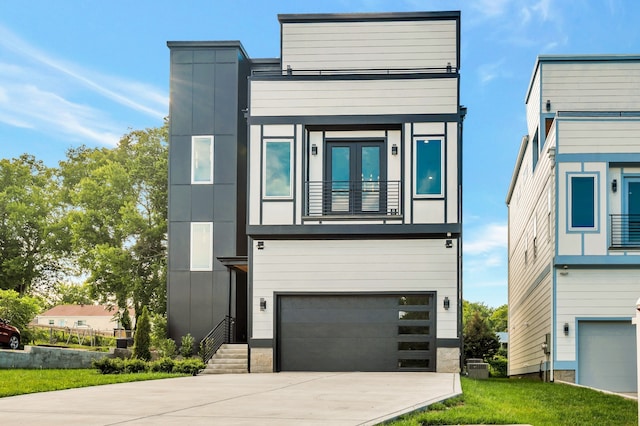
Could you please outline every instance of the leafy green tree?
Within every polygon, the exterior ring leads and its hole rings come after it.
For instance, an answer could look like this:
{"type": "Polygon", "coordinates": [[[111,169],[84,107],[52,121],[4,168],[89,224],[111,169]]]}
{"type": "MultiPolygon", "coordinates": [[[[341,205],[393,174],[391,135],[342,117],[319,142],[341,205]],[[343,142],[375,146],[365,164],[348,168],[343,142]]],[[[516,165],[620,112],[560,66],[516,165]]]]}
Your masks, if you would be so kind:
{"type": "Polygon", "coordinates": [[[493,309],[482,302],[470,302],[463,299],[463,324],[468,323],[477,311],[483,319],[487,319],[492,315],[493,309]]]}
{"type": "Polygon", "coordinates": [[[125,307],[121,315],[120,322],[121,327],[126,330],[131,330],[132,328],[132,324],[129,309],[125,307]]]}
{"type": "Polygon", "coordinates": [[[63,184],[62,198],[69,207],[65,222],[72,236],[71,241],[80,271],[88,274],[93,296],[103,304],[116,303],[121,310],[133,303],[137,318],[141,313],[143,305],[149,307],[153,312],[164,313],[166,306],[166,294],[167,168],[167,123],[163,127],[130,132],[121,139],[117,147],[113,149],[91,149],[83,147],[67,151],[67,160],[61,163],[60,174],[63,184]]]}
{"type": "Polygon", "coordinates": [[[150,344],[150,334],[151,330],[148,310],[145,305],[142,310],[142,312],[136,324],[136,330],[134,338],[134,347],[133,356],[136,358],[148,361],[151,359],[150,344]]]}
{"type": "Polygon", "coordinates": [[[64,251],[66,238],[59,228],[61,214],[58,183],[52,170],[30,155],[24,154],[17,159],[0,159],[0,289],[12,289],[23,295],[35,288],[43,290],[53,285],[65,271],[64,264],[61,260],[64,251]]]}
{"type": "Polygon", "coordinates": [[[494,332],[508,332],[508,305],[504,304],[494,309],[489,318],[490,325],[494,332]]]}
{"type": "Polygon", "coordinates": [[[488,358],[493,356],[499,349],[499,340],[494,331],[490,329],[487,320],[482,317],[479,311],[475,311],[470,319],[464,326],[464,353],[465,359],[472,358],[488,358]]]}
{"type": "Polygon", "coordinates": [[[54,286],[54,293],[55,305],[63,305],[67,304],[78,305],[91,305],[95,303],[95,301],[91,296],[91,287],[87,284],[71,284],[60,283],[54,286]]]}
{"type": "Polygon", "coordinates": [[[0,318],[7,320],[11,324],[18,328],[21,332],[23,342],[29,342],[31,339],[27,325],[43,310],[44,302],[40,298],[26,295],[22,296],[15,290],[0,290],[0,318]]]}

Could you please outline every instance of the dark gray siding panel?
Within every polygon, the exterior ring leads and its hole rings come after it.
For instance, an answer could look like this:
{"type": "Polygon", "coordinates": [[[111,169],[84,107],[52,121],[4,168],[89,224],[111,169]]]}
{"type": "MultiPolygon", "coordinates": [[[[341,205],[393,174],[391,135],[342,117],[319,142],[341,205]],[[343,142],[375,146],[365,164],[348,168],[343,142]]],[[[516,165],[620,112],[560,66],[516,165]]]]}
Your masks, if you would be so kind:
{"type": "MultiPolygon", "coordinates": [[[[235,222],[214,222],[214,258],[220,257],[231,256],[235,255],[235,222]]],[[[220,268],[223,269],[225,268],[220,263],[220,268]]],[[[219,262],[215,263],[219,265],[219,262]]]]}
{"type": "Polygon", "coordinates": [[[193,51],[189,50],[173,50],[171,53],[171,60],[173,64],[191,64],[193,61],[193,51]]]}
{"type": "Polygon", "coordinates": [[[189,185],[191,182],[191,175],[190,171],[191,165],[191,136],[172,136],[169,146],[169,164],[171,185],[189,185]]]}
{"type": "Polygon", "coordinates": [[[195,50],[193,54],[193,62],[196,63],[214,63],[216,59],[216,51],[210,50],[195,50]]]}
{"type": "Polygon", "coordinates": [[[237,93],[237,83],[238,79],[237,72],[237,64],[233,63],[229,64],[216,64],[215,87],[215,103],[217,107],[215,113],[215,124],[216,134],[234,135],[237,129],[236,124],[238,104],[237,93]]]}
{"type": "Polygon", "coordinates": [[[190,239],[190,222],[171,222],[169,225],[169,263],[172,271],[188,271],[190,268],[189,261],[190,239]]]}
{"type": "Polygon", "coordinates": [[[217,184],[235,184],[236,180],[236,164],[237,156],[236,149],[237,149],[235,136],[221,135],[215,137],[214,147],[215,151],[214,182],[217,184]]]}
{"type": "Polygon", "coordinates": [[[170,320],[168,324],[170,336],[181,336],[189,332],[190,320],[190,272],[169,272],[168,301],[167,313],[170,320]]]}
{"type": "Polygon", "coordinates": [[[194,135],[213,135],[218,129],[214,130],[214,80],[216,73],[215,64],[194,64],[193,75],[193,128],[192,130],[194,135]]]}
{"type": "MultiPolygon", "coordinates": [[[[230,222],[238,220],[236,209],[236,198],[235,185],[216,185],[214,189],[214,196],[215,202],[213,208],[213,216],[216,221],[226,221],[230,222]]],[[[244,225],[243,219],[238,221],[244,225]]]]}
{"type": "Polygon", "coordinates": [[[191,220],[195,222],[201,221],[202,222],[210,222],[214,220],[213,214],[214,198],[214,185],[192,185],[191,210],[191,220]]]}
{"type": "Polygon", "coordinates": [[[190,64],[173,64],[171,71],[172,75],[171,80],[171,106],[170,110],[171,130],[172,135],[191,135],[192,95],[192,80],[193,66],[190,64]]]}
{"type": "Polygon", "coordinates": [[[235,63],[238,59],[238,51],[234,49],[235,50],[231,50],[227,49],[228,50],[221,50],[217,51],[216,62],[221,63],[235,63]]]}
{"type": "Polygon", "coordinates": [[[171,196],[169,210],[169,221],[191,221],[191,212],[190,208],[191,202],[191,185],[171,185],[170,190],[171,196]]]}
{"type": "Polygon", "coordinates": [[[213,327],[213,311],[212,300],[214,300],[214,286],[213,282],[214,276],[214,272],[191,272],[190,312],[191,334],[196,338],[200,339],[208,333],[213,327]]]}

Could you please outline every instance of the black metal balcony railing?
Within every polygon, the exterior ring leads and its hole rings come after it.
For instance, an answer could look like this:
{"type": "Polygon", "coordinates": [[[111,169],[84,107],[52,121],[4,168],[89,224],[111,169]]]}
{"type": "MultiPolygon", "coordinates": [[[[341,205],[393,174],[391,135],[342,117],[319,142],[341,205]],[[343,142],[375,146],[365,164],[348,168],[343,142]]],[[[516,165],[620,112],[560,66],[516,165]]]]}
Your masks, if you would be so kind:
{"type": "Polygon", "coordinates": [[[611,240],[610,245],[613,248],[640,248],[640,215],[620,214],[611,214],[610,217],[611,240]]]}
{"type": "Polygon", "coordinates": [[[384,216],[401,217],[400,202],[401,182],[397,181],[311,181],[305,183],[306,200],[305,211],[305,216],[312,217],[345,216],[384,216]]]}

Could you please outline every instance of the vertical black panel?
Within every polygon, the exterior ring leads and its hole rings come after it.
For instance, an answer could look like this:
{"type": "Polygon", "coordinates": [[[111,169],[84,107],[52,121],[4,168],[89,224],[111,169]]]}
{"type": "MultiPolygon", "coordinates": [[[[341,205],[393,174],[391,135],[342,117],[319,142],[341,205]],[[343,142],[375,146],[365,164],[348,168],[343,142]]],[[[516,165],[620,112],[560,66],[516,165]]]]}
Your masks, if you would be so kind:
{"type": "Polygon", "coordinates": [[[232,63],[228,64],[216,64],[215,87],[215,105],[216,105],[214,121],[216,134],[235,135],[237,127],[236,124],[238,100],[237,97],[237,83],[238,79],[237,72],[237,64],[232,63]]]}
{"type": "Polygon", "coordinates": [[[190,240],[190,222],[171,222],[169,225],[169,262],[171,266],[171,271],[188,271],[190,268],[189,262],[190,240]]]}
{"type": "Polygon", "coordinates": [[[235,136],[224,135],[220,135],[215,137],[215,151],[214,156],[215,160],[214,173],[214,184],[235,184],[236,180],[236,152],[237,148],[235,136]]]}
{"type": "Polygon", "coordinates": [[[193,68],[192,64],[172,64],[171,71],[171,87],[170,94],[171,98],[170,109],[171,131],[172,135],[191,135],[192,105],[192,76],[193,68]]]}
{"type": "MultiPolygon", "coordinates": [[[[239,217],[236,209],[236,198],[235,185],[227,184],[229,185],[216,184],[214,190],[214,198],[215,202],[213,208],[213,216],[215,221],[222,221],[233,222],[237,221],[245,225],[241,215],[239,217]]],[[[246,244],[246,239],[242,241],[245,246],[246,244]]]]}
{"type": "Polygon", "coordinates": [[[214,115],[215,111],[214,94],[215,64],[194,64],[193,73],[193,135],[212,135],[218,132],[214,127],[214,115]]]}
{"type": "MultiPolygon", "coordinates": [[[[228,256],[232,253],[235,253],[235,222],[225,222],[219,221],[214,223],[214,257],[219,257],[228,256]]],[[[220,269],[225,269],[221,264],[220,269]]],[[[219,265],[219,262],[215,263],[219,265]]]]}
{"type": "Polygon", "coordinates": [[[198,340],[204,336],[215,326],[214,322],[213,307],[211,302],[214,296],[213,281],[213,272],[191,272],[191,279],[190,304],[190,314],[191,334],[198,340]]]}
{"type": "Polygon", "coordinates": [[[202,221],[203,222],[210,222],[214,220],[213,214],[214,206],[214,185],[192,185],[191,210],[191,220],[194,222],[202,221]]]}
{"type": "Polygon", "coordinates": [[[170,185],[182,184],[189,185],[191,182],[191,136],[172,136],[169,145],[169,165],[170,185]]]}
{"type": "Polygon", "coordinates": [[[168,289],[167,294],[168,304],[167,308],[168,324],[168,329],[169,335],[175,338],[184,335],[189,332],[190,320],[190,273],[186,271],[184,272],[170,272],[168,275],[168,289]]]}
{"type": "Polygon", "coordinates": [[[191,185],[171,185],[169,190],[171,194],[169,209],[169,221],[191,221],[191,185]]]}

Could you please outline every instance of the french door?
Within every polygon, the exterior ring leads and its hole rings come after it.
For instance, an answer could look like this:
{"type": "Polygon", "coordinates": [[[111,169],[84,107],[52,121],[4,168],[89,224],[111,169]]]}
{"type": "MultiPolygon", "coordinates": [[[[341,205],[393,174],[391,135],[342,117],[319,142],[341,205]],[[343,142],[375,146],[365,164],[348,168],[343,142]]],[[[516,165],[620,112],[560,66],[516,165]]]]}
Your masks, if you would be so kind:
{"type": "Polygon", "coordinates": [[[636,177],[626,179],[625,191],[626,193],[626,212],[627,216],[626,243],[633,245],[640,245],[640,178],[636,177]]]}
{"type": "Polygon", "coordinates": [[[386,174],[385,145],[383,141],[329,141],[326,145],[327,150],[325,176],[325,212],[336,214],[374,214],[386,211],[386,174]]]}

